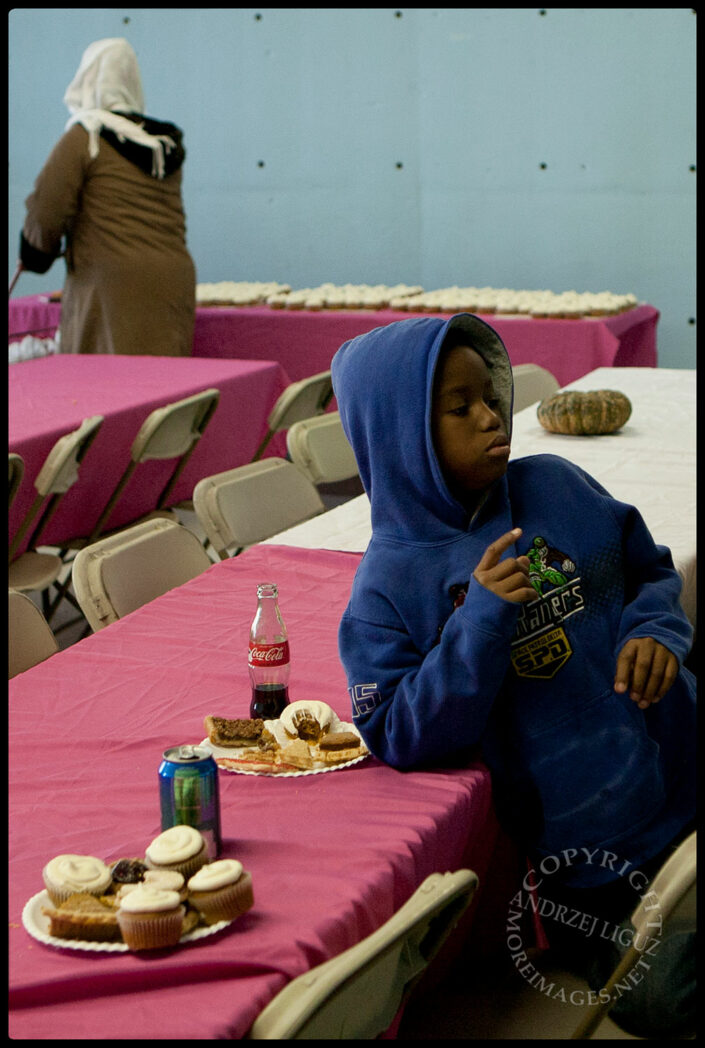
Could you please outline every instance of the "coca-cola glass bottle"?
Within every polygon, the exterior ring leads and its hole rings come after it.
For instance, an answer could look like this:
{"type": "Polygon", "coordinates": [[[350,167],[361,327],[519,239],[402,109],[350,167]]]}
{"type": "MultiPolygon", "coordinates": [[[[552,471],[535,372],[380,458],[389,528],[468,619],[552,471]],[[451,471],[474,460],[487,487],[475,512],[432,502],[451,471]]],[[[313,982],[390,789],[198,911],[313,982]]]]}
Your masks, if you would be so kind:
{"type": "Polygon", "coordinates": [[[257,586],[257,608],[250,631],[248,665],[252,691],[250,718],[277,719],[288,703],[288,687],[290,668],[289,646],[287,632],[278,604],[278,589],[276,584],[264,583],[257,586]]]}

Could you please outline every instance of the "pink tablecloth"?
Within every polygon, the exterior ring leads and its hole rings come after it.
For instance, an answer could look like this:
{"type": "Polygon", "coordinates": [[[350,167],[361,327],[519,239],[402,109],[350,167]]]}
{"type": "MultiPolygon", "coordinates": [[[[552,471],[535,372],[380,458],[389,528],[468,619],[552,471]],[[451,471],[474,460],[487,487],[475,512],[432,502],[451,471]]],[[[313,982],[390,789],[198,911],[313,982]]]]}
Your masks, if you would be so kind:
{"type": "Polygon", "coordinates": [[[47,338],[54,335],[59,324],[61,315],[61,302],[50,302],[47,295],[40,295],[22,296],[9,299],[8,314],[8,338],[10,342],[19,341],[26,335],[34,335],[39,338],[47,338]]]}
{"type": "Polygon", "coordinates": [[[337,656],[337,627],[359,558],[351,554],[263,546],[213,566],[196,579],[9,682],[9,900],[10,1036],[19,1039],[195,1039],[242,1038],[261,1009],[289,979],[355,943],[381,925],[431,872],[472,866],[483,881],[498,834],[491,805],[489,777],[484,766],[400,773],[371,758],[346,770],[286,779],[220,773],[224,856],[239,858],[253,875],[255,907],[214,938],[150,955],[82,952],[39,944],[21,925],[25,902],[42,889],[42,866],[57,853],[91,854],[107,860],[140,855],[160,829],[157,771],[162,752],[171,745],[202,740],[204,715],[247,716],[249,700],[246,653],[257,583],[269,578],[279,583],[281,610],[288,626],[292,653],[291,697],[326,700],[346,721],[350,715],[344,675],[337,656]]]}
{"type": "MultiPolygon", "coordinates": [[[[193,355],[201,357],[238,357],[279,360],[292,382],[328,368],[333,355],[344,341],[377,326],[416,315],[393,310],[335,312],[273,309],[268,307],[199,307],[196,312],[193,355]]],[[[596,368],[604,366],[657,366],[656,332],[659,313],[652,305],[641,305],[630,311],[613,316],[572,320],[485,316],[504,340],[513,364],[533,362],[548,368],[563,386],[596,368]]],[[[41,301],[41,295],[10,300],[10,332],[38,331],[53,332],[60,317],[60,305],[41,301]]]]}
{"type": "MultiPolygon", "coordinates": [[[[13,535],[36,493],[32,483],[57,438],[77,427],[84,418],[100,413],[105,419],[80,468],[79,479],[66,494],[41,540],[54,543],[88,534],[129,461],[131,445],[143,421],[154,408],[210,387],[218,388],[222,395],[212,419],[173,491],[173,503],[191,497],[196,482],[203,477],[250,461],[266,429],[267,416],[289,380],[276,361],[218,360],[124,356],[56,355],[12,364],[8,369],[9,395],[9,450],[20,453],[25,461],[25,477],[10,512],[9,533],[13,535]]],[[[150,461],[137,467],[108,525],[122,525],[153,509],[173,467],[173,462],[150,461]]],[[[278,434],[267,448],[267,455],[285,454],[285,438],[278,434]]]]}
{"type": "MultiPolygon", "coordinates": [[[[381,325],[405,319],[416,314],[393,310],[333,312],[272,309],[267,307],[255,308],[202,307],[197,310],[193,353],[197,356],[213,357],[246,355],[253,358],[265,356],[279,360],[293,381],[328,368],[333,355],[344,341],[381,325]]],[[[599,366],[656,366],[656,327],[659,314],[652,306],[645,305],[615,316],[572,320],[484,316],[505,342],[512,364],[535,362],[549,369],[563,386],[599,366]]]]}

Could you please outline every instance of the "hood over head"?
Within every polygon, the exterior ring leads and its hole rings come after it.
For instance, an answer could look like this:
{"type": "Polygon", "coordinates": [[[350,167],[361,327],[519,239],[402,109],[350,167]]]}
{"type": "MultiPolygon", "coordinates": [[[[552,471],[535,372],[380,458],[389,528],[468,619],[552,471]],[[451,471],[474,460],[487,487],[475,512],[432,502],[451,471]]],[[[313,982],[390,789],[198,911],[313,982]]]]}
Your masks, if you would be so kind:
{"type": "Polygon", "coordinates": [[[364,488],[370,498],[373,532],[406,541],[437,541],[467,526],[467,512],[449,491],[439,465],[432,440],[431,415],[433,384],[439,353],[449,332],[460,329],[467,335],[467,344],[481,355],[490,370],[506,433],[511,436],[513,389],[512,370],[504,344],[496,332],[480,318],[464,312],[447,320],[436,317],[411,318],[376,328],[341,345],[331,364],[333,385],[344,430],[354,450],[364,488]]]}

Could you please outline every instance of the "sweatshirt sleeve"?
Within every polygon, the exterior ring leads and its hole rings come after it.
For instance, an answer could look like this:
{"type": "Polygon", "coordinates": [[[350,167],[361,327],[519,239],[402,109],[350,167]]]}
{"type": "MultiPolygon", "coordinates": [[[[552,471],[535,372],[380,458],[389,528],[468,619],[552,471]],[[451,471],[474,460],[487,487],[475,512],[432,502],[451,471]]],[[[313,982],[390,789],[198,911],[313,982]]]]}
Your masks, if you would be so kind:
{"type": "Polygon", "coordinates": [[[33,192],[26,198],[26,216],[20,239],[20,257],[26,269],[35,272],[46,272],[61,253],[61,240],[69,234],[80,206],[80,200],[86,165],[89,161],[86,131],[77,124],[63,135],[52,151],[35,182],[33,192]]]}
{"type": "Polygon", "coordinates": [[[493,701],[502,684],[510,659],[510,643],[515,627],[519,606],[494,595],[473,578],[464,603],[451,614],[443,629],[439,642],[425,655],[418,650],[401,624],[396,628],[356,618],[348,608],[340,624],[339,641],[341,657],[347,675],[355,723],[372,753],[392,766],[403,769],[445,759],[480,742],[493,701]]]}
{"type": "Polygon", "coordinates": [[[670,650],[682,664],[692,645],[693,630],[680,604],[682,581],[674,566],[670,550],[666,547],[655,543],[641,515],[634,507],[627,506],[623,527],[625,569],[625,603],[620,624],[618,652],[629,639],[651,636],[670,650]]]}

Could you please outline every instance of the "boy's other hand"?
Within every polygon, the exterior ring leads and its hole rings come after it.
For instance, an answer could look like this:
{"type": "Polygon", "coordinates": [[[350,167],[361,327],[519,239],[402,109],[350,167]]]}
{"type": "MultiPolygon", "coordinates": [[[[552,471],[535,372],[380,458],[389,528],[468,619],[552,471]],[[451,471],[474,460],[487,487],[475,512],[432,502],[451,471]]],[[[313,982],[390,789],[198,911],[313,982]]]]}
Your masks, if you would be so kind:
{"type": "Polygon", "coordinates": [[[668,648],[651,638],[645,637],[632,639],[626,642],[618,657],[615,677],[614,690],[620,694],[630,690],[630,698],[637,703],[640,709],[645,709],[652,703],[658,702],[674,683],[679,669],[678,662],[674,654],[668,648]]]}
{"type": "Polygon", "coordinates": [[[537,595],[529,580],[529,561],[526,556],[510,557],[500,560],[503,553],[513,545],[523,532],[520,528],[515,528],[503,535],[488,546],[473,573],[473,577],[482,585],[500,597],[511,602],[522,603],[535,599],[537,595]]]}

